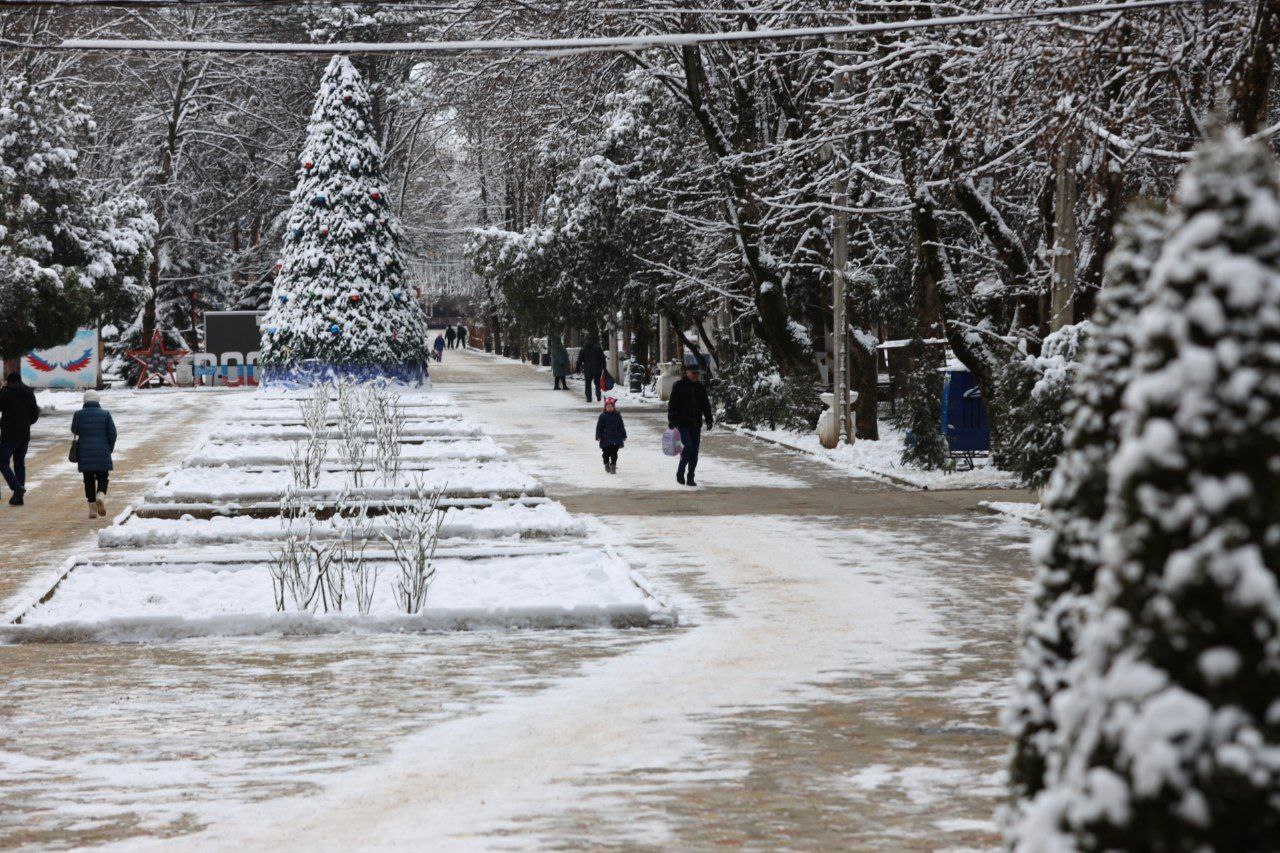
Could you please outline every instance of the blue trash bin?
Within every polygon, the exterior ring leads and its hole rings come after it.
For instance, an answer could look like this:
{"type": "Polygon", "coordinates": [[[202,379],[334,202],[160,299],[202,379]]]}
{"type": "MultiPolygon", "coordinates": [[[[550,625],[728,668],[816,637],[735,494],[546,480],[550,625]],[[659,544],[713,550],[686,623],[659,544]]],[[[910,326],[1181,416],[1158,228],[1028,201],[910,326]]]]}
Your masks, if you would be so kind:
{"type": "Polygon", "coordinates": [[[941,426],[951,452],[968,455],[989,452],[990,442],[988,415],[980,390],[968,369],[960,365],[950,365],[944,371],[944,381],[941,406],[941,426]]]}

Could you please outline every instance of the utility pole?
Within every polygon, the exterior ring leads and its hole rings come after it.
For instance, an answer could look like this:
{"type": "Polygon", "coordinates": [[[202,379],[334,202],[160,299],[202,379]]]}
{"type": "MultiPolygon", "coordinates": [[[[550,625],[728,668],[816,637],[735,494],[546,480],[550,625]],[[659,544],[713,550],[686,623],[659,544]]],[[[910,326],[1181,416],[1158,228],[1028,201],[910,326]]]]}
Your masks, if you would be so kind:
{"type": "MultiPolygon", "coordinates": [[[[850,444],[854,442],[856,434],[850,415],[848,379],[846,300],[846,269],[848,261],[847,217],[848,197],[848,175],[834,149],[829,142],[830,151],[836,170],[833,192],[832,259],[833,359],[831,368],[833,380],[833,394],[836,407],[837,427],[841,437],[850,444]]],[[[845,73],[837,73],[834,84],[836,98],[843,98],[847,93],[847,81],[845,73]]]]}
{"type": "Polygon", "coordinates": [[[838,163],[833,198],[832,257],[833,360],[831,367],[838,426],[844,440],[852,445],[856,433],[849,421],[849,410],[847,364],[847,323],[845,315],[846,267],[848,259],[847,252],[847,175],[838,163]]]}

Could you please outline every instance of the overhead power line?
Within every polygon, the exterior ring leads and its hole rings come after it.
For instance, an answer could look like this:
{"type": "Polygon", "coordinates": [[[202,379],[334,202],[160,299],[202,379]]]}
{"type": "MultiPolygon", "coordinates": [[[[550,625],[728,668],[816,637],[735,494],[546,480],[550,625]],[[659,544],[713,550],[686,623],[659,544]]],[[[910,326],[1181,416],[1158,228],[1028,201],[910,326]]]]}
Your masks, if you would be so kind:
{"type": "Polygon", "coordinates": [[[1014,12],[999,12],[898,21],[848,24],[815,27],[702,33],[680,33],[570,38],[392,42],[356,42],[330,43],[179,41],[124,39],[71,39],[49,44],[5,42],[11,46],[28,49],[91,52],[114,51],[307,54],[376,54],[535,53],[547,55],[564,55],[604,51],[631,52],[660,47],[820,39],[826,37],[933,29],[1145,11],[1178,6],[1202,5],[1206,0],[1137,0],[1133,2],[1107,3],[1014,12]]]}

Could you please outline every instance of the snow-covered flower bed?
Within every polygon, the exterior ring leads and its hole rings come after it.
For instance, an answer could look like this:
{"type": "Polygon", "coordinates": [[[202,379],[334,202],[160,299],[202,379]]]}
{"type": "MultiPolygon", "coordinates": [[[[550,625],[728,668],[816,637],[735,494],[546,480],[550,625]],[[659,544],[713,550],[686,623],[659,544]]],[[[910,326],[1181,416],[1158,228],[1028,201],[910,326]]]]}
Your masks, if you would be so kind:
{"type": "MultiPolygon", "coordinates": [[[[282,441],[298,441],[308,439],[309,433],[305,426],[299,425],[294,426],[274,424],[245,424],[234,422],[215,428],[209,437],[212,443],[237,444],[267,440],[282,441]]],[[[404,440],[427,437],[472,437],[481,435],[478,428],[456,417],[406,421],[403,433],[404,440]]],[[[367,438],[373,438],[374,430],[368,426],[358,428],[357,432],[367,438]]]]}
{"type": "MultiPolygon", "coordinates": [[[[295,446],[293,442],[268,440],[241,444],[209,442],[197,449],[184,463],[188,467],[213,467],[228,466],[251,467],[283,467],[289,465],[295,446]]],[[[423,464],[457,460],[496,461],[509,459],[507,453],[488,436],[402,442],[400,458],[406,468],[422,468],[423,464]]],[[[326,450],[325,464],[342,462],[341,448],[334,440],[326,450]]]]}
{"type": "MultiPolygon", "coordinates": [[[[370,471],[361,486],[352,486],[348,472],[321,471],[315,488],[297,490],[299,494],[311,499],[332,499],[344,493],[367,498],[394,497],[422,487],[428,490],[442,488],[447,496],[492,495],[512,496],[541,494],[540,484],[515,464],[507,462],[490,462],[474,464],[453,462],[430,468],[404,471],[393,481],[385,483],[370,471]]],[[[164,477],[146,496],[150,501],[254,501],[280,498],[293,484],[287,469],[250,470],[226,467],[202,468],[181,468],[164,477]]]]}
{"type": "Polygon", "coordinates": [[[427,418],[410,409],[420,397],[346,384],[338,386],[336,406],[321,389],[264,403],[261,391],[225,409],[236,420],[213,425],[211,438],[153,488],[138,511],[127,511],[99,535],[99,545],[114,553],[74,559],[39,600],[14,614],[15,625],[0,629],[0,639],[147,639],[223,634],[674,624],[675,615],[611,549],[586,541],[586,526],[559,504],[541,497],[542,486],[434,393],[427,418]],[[243,415],[251,407],[262,424],[245,423],[243,415]]]}
{"type": "MultiPolygon", "coordinates": [[[[129,516],[120,523],[101,530],[98,535],[99,547],[144,547],[169,544],[200,545],[280,541],[297,531],[300,523],[277,516],[266,518],[217,516],[205,519],[189,517],[178,519],[148,518],[129,516]]],[[[496,540],[511,537],[548,537],[581,536],[585,530],[584,523],[573,517],[561,504],[542,499],[532,505],[514,501],[504,501],[488,507],[450,509],[444,512],[440,533],[441,538],[496,540]]],[[[331,518],[313,521],[312,537],[320,539],[335,538],[343,534],[341,521],[331,518]]],[[[393,535],[393,527],[379,522],[376,516],[369,521],[367,533],[376,540],[385,535],[393,535]]]]}
{"type": "Polygon", "coordinates": [[[640,625],[671,620],[661,605],[633,581],[630,568],[612,553],[591,546],[507,556],[443,556],[438,558],[427,604],[419,614],[407,614],[397,605],[390,577],[396,570],[387,560],[374,561],[381,572],[368,615],[358,615],[349,595],[343,611],[277,611],[273,601],[269,556],[262,554],[236,562],[224,562],[225,555],[212,559],[154,564],[133,562],[126,558],[88,560],[73,567],[49,600],[26,610],[18,627],[3,632],[12,639],[39,637],[134,639],[269,633],[322,633],[351,630],[411,630],[470,627],[572,627],[617,624],[640,625]]]}

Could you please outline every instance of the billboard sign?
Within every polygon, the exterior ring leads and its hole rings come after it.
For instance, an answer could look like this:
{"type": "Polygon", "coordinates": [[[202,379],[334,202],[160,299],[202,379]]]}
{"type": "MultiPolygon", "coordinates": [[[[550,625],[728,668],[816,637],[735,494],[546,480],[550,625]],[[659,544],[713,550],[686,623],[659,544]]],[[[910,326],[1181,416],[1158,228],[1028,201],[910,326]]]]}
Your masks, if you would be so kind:
{"type": "Polygon", "coordinates": [[[59,346],[30,351],[21,360],[21,375],[23,382],[34,388],[84,389],[97,387],[100,368],[98,330],[91,328],[81,328],[68,343],[59,346]]]}

